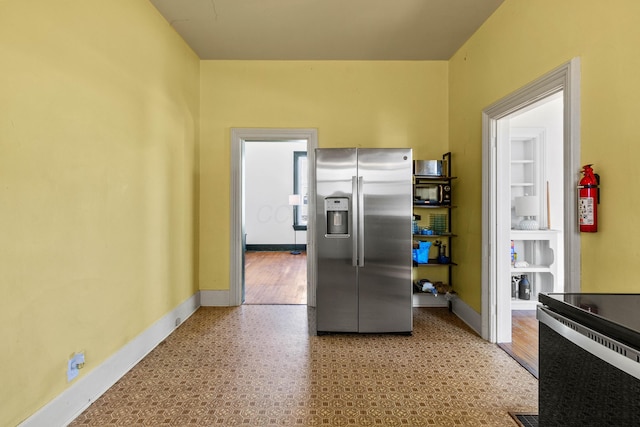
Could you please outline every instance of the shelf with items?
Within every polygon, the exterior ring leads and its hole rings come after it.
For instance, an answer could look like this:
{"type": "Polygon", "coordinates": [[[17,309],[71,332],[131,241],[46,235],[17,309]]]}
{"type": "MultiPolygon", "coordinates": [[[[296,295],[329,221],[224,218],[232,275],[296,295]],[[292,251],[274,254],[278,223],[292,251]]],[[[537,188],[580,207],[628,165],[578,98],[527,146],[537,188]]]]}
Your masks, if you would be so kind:
{"type": "Polygon", "coordinates": [[[423,209],[437,209],[450,208],[454,208],[457,206],[449,205],[434,205],[422,204],[414,202],[414,208],[423,209]]]}
{"type": "Polygon", "coordinates": [[[451,291],[451,287],[442,282],[431,279],[422,279],[414,282],[413,303],[413,307],[447,307],[454,295],[451,291]],[[428,282],[428,288],[422,286],[424,282],[428,282]]]}
{"type": "Polygon", "coordinates": [[[529,309],[536,309],[539,292],[562,292],[560,284],[564,275],[563,264],[560,258],[563,252],[562,232],[555,230],[511,230],[510,234],[513,249],[512,262],[510,270],[512,285],[512,310],[529,309]],[[529,298],[522,298],[522,294],[518,292],[519,282],[522,276],[526,276],[530,287],[529,298]]]}
{"type": "Polygon", "coordinates": [[[436,259],[429,259],[429,263],[422,263],[414,262],[414,266],[417,267],[431,267],[450,266],[456,266],[457,264],[453,262],[440,262],[436,259]]]}
{"type": "Polygon", "coordinates": [[[456,207],[452,205],[452,182],[456,177],[451,176],[451,152],[442,156],[442,161],[447,167],[439,171],[440,175],[428,175],[416,173],[413,178],[414,210],[413,241],[415,250],[421,253],[419,258],[414,257],[414,268],[413,272],[414,288],[414,306],[435,306],[450,307],[450,301],[455,294],[452,287],[452,267],[458,265],[451,260],[452,239],[457,236],[452,231],[451,212],[456,207]],[[435,287],[430,287],[424,292],[414,285],[424,282],[437,284],[441,291],[436,291],[435,287]]]}
{"type": "Polygon", "coordinates": [[[430,293],[420,292],[414,292],[412,296],[412,303],[413,307],[440,307],[442,308],[449,307],[449,304],[454,294],[444,294],[434,295],[430,293]]]}
{"type": "Polygon", "coordinates": [[[532,136],[529,133],[518,136],[512,136],[510,141],[509,154],[510,163],[509,168],[509,175],[512,209],[511,214],[512,216],[511,221],[512,227],[516,227],[520,220],[515,208],[516,204],[516,200],[523,197],[532,196],[537,197],[536,202],[538,205],[536,218],[538,223],[546,223],[544,216],[539,214],[544,213],[542,193],[545,174],[544,162],[542,161],[545,150],[543,139],[539,136],[532,136]]]}
{"type": "Polygon", "coordinates": [[[414,199],[413,203],[414,207],[423,208],[447,208],[451,207],[451,182],[456,177],[446,177],[424,176],[414,175],[414,199]]]}
{"type": "Polygon", "coordinates": [[[431,215],[428,227],[422,227],[420,222],[421,216],[414,214],[414,218],[418,218],[414,224],[413,247],[414,251],[414,266],[430,266],[457,265],[451,261],[450,253],[452,240],[456,235],[448,231],[448,218],[441,216],[435,217],[431,215]]]}
{"type": "Polygon", "coordinates": [[[548,218],[545,214],[544,184],[546,177],[546,170],[544,161],[546,149],[543,129],[524,129],[511,135],[509,147],[509,173],[511,208],[511,228],[509,235],[512,247],[512,259],[510,268],[503,267],[504,277],[499,280],[507,287],[507,281],[511,280],[511,310],[534,310],[538,304],[538,293],[543,292],[561,292],[564,273],[563,266],[563,240],[561,231],[545,229],[548,225],[548,218]],[[522,277],[527,278],[522,287],[526,292],[520,292],[522,277]]]}
{"type": "Polygon", "coordinates": [[[448,233],[442,233],[440,234],[414,234],[413,237],[414,240],[418,240],[425,239],[425,240],[441,238],[454,237],[458,236],[456,234],[448,233]]]}
{"type": "Polygon", "coordinates": [[[442,207],[426,209],[422,206],[418,207],[414,206],[414,218],[415,222],[413,232],[414,236],[419,236],[423,238],[436,237],[453,237],[454,235],[451,231],[451,211],[453,207],[442,208],[442,207]]]}

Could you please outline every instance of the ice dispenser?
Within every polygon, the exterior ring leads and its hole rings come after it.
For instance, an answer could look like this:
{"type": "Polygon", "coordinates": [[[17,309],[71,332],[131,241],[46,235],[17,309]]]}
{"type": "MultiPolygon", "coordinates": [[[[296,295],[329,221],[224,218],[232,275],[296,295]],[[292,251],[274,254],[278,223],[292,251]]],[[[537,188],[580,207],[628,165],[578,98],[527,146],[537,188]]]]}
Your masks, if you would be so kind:
{"type": "Polygon", "coordinates": [[[349,232],[348,228],[349,198],[345,197],[330,197],[325,199],[325,213],[327,224],[327,237],[331,236],[336,237],[347,237],[349,232]]]}

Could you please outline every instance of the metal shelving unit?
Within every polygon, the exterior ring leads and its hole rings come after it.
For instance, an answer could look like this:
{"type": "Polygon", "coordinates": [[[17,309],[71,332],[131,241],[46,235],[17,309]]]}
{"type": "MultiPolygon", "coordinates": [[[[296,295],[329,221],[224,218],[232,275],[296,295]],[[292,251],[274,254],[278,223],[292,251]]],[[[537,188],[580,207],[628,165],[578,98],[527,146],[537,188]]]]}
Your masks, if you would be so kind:
{"type": "Polygon", "coordinates": [[[420,228],[428,231],[413,234],[414,247],[421,242],[431,242],[430,255],[427,263],[419,263],[414,261],[414,284],[422,279],[428,279],[433,282],[441,282],[449,289],[449,293],[444,295],[440,293],[436,296],[430,292],[414,292],[414,306],[436,306],[449,307],[453,289],[453,267],[457,265],[451,258],[453,239],[457,236],[452,231],[452,211],[456,206],[452,205],[451,194],[452,181],[457,178],[451,175],[451,153],[447,152],[442,157],[443,163],[446,162],[447,167],[441,176],[425,175],[414,175],[414,217],[420,217],[418,224],[420,228]],[[441,259],[439,255],[440,246],[434,247],[436,242],[446,246],[445,259],[441,259]],[[434,276],[439,280],[433,280],[434,276]]]}

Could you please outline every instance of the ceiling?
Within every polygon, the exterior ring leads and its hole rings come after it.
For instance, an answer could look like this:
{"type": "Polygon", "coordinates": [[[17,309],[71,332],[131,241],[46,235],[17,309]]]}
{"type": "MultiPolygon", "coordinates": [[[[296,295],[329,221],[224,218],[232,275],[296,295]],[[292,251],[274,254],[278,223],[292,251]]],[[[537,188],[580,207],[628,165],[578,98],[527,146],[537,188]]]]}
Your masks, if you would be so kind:
{"type": "Polygon", "coordinates": [[[149,0],[191,47],[201,59],[232,60],[448,60],[499,6],[505,0],[149,0]]]}

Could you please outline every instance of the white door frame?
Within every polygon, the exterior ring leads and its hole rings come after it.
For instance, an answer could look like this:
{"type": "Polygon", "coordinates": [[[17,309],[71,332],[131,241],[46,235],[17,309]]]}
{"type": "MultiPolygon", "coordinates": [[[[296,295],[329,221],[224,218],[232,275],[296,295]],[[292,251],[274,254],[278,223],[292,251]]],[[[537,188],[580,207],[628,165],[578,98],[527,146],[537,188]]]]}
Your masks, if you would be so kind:
{"type": "Polygon", "coordinates": [[[564,144],[563,148],[564,224],[564,276],[565,292],[578,292],[580,288],[580,236],[577,225],[576,190],[576,181],[580,167],[580,58],[575,58],[531,83],[500,100],[483,110],[482,115],[482,269],[481,277],[482,287],[482,322],[481,333],[483,338],[496,343],[497,335],[497,280],[498,262],[496,201],[498,196],[496,178],[497,163],[496,159],[497,121],[550,95],[562,91],[564,99],[563,128],[564,144]]]}
{"type": "MultiPolygon", "coordinates": [[[[232,128],[230,137],[231,145],[230,216],[230,270],[229,305],[238,306],[242,304],[243,261],[244,211],[244,141],[281,141],[306,140],[307,147],[309,195],[308,202],[308,212],[315,213],[315,174],[313,170],[315,166],[315,150],[318,146],[317,129],[279,128],[232,128]]],[[[310,214],[308,219],[307,230],[307,304],[315,307],[315,279],[316,275],[315,254],[315,215],[310,214]]]]}

